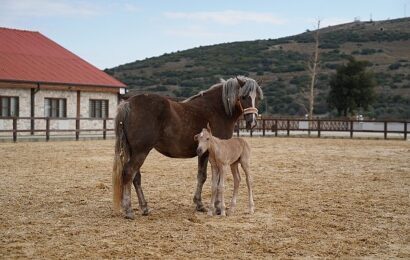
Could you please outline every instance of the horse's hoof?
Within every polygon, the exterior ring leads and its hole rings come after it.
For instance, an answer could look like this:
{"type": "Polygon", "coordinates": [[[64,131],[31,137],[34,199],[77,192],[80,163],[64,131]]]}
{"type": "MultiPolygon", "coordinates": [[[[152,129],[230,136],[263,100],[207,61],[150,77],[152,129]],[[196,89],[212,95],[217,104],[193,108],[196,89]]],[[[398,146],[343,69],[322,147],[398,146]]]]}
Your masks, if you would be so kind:
{"type": "Polygon", "coordinates": [[[125,216],[126,219],[134,220],[135,218],[135,216],[133,212],[129,212],[131,213],[126,213],[125,216]]]}
{"type": "Polygon", "coordinates": [[[206,212],[207,211],[205,207],[202,205],[196,205],[196,211],[201,212],[206,212]]]}
{"type": "Polygon", "coordinates": [[[221,215],[221,209],[220,208],[216,208],[216,215],[221,215]]]}
{"type": "Polygon", "coordinates": [[[151,210],[148,208],[144,208],[146,209],[142,209],[142,216],[148,216],[150,214],[151,210]]]}

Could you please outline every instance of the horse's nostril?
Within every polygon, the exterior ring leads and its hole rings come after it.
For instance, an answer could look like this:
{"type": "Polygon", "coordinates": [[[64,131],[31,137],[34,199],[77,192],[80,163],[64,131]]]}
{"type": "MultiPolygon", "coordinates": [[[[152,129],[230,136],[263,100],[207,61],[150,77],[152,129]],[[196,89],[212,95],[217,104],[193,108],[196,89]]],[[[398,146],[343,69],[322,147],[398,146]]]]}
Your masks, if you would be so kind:
{"type": "Polygon", "coordinates": [[[202,153],[201,149],[199,147],[196,152],[198,154],[196,155],[201,155],[202,153]]]}

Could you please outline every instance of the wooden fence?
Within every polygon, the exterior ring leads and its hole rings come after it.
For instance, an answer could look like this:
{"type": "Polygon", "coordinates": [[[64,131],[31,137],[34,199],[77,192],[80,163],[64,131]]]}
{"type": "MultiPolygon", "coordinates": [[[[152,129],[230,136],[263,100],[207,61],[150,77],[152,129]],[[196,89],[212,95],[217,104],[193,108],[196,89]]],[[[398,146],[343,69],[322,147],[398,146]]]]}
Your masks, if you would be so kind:
{"type": "MultiPolygon", "coordinates": [[[[355,133],[383,133],[384,139],[388,139],[388,134],[402,134],[403,139],[407,141],[407,135],[409,132],[409,127],[410,121],[404,120],[350,120],[328,119],[301,119],[279,118],[262,118],[258,120],[258,125],[250,133],[250,137],[257,133],[262,136],[266,136],[268,132],[275,136],[279,136],[279,132],[285,132],[285,136],[290,136],[291,132],[302,133],[308,133],[311,137],[312,133],[316,135],[320,138],[323,132],[335,132],[348,133],[352,139],[355,133]]],[[[239,137],[240,131],[246,131],[246,127],[245,120],[242,119],[236,124],[235,131],[239,137]]]]}
{"type": "Polygon", "coordinates": [[[5,133],[10,133],[12,137],[14,142],[16,142],[18,137],[18,133],[26,133],[25,137],[26,136],[33,136],[37,137],[41,136],[45,136],[46,141],[49,141],[51,133],[60,133],[66,137],[72,133],[72,137],[75,137],[75,140],[79,140],[81,133],[93,133],[95,136],[104,138],[105,140],[108,132],[112,132],[115,130],[112,128],[107,128],[107,123],[111,121],[113,122],[113,118],[105,118],[101,119],[93,118],[61,118],[39,117],[1,117],[0,121],[12,121],[11,128],[7,129],[1,129],[5,127],[4,126],[0,128],[0,134],[5,133]],[[55,128],[51,127],[51,123],[56,121],[70,121],[75,122],[72,127],[62,128],[55,128]],[[101,128],[81,128],[81,122],[85,121],[95,121],[103,123],[101,128]],[[30,127],[18,128],[18,121],[30,121],[30,127]],[[36,128],[34,122],[41,123],[43,121],[44,128],[36,128]],[[45,133],[42,135],[36,135],[36,133],[45,133]],[[95,133],[100,133],[99,135],[95,133]]]}
{"type": "MultiPolygon", "coordinates": [[[[293,133],[307,133],[311,136],[321,137],[322,133],[327,132],[337,132],[348,133],[352,139],[355,133],[382,133],[386,140],[389,134],[401,134],[403,139],[407,141],[407,135],[409,132],[409,121],[403,120],[374,121],[364,120],[359,121],[355,120],[317,119],[310,120],[306,119],[274,118],[262,118],[258,120],[258,125],[253,130],[249,132],[249,135],[274,136],[282,135],[289,136],[293,133]]],[[[2,138],[12,138],[15,143],[19,136],[36,136],[36,137],[43,136],[48,142],[51,133],[60,133],[66,137],[73,136],[75,140],[79,140],[82,133],[93,133],[94,136],[106,139],[108,133],[113,132],[113,118],[95,119],[97,118],[60,118],[38,117],[2,117],[0,120],[0,134],[2,138]],[[56,121],[72,121],[76,123],[71,127],[64,128],[58,127],[51,127],[51,123],[56,121]],[[81,128],[83,121],[96,121],[100,123],[101,127],[97,127],[81,128]],[[18,121],[30,121],[29,127],[18,127],[18,121]],[[11,122],[10,127],[5,127],[7,121],[11,122]],[[44,127],[36,127],[34,122],[44,127]],[[38,121],[43,121],[43,124],[39,124],[38,121]],[[106,127],[109,123],[112,127],[106,127]],[[39,135],[38,133],[44,133],[39,135]]],[[[240,119],[235,126],[235,131],[238,136],[246,131],[246,127],[245,120],[240,119]]]]}

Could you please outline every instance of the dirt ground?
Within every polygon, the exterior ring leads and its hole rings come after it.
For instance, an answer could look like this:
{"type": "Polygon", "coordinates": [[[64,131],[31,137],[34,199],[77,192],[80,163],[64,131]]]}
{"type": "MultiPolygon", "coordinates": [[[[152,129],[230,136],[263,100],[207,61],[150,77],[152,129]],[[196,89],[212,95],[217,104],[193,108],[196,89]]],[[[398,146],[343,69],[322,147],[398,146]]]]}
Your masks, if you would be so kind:
{"type": "MultiPolygon", "coordinates": [[[[247,214],[247,193],[245,181],[241,182],[236,214],[228,217],[210,217],[203,213],[195,213],[192,199],[196,183],[196,159],[171,159],[152,151],[142,169],[143,187],[149,205],[153,210],[149,216],[137,215],[135,220],[126,220],[111,211],[111,173],[114,141],[103,141],[32,143],[0,143],[0,258],[151,258],[224,258],[228,259],[261,258],[335,257],[410,258],[410,142],[406,141],[276,138],[254,138],[248,139],[253,150],[252,163],[256,212],[252,215],[247,214]]],[[[210,199],[210,183],[209,178],[204,187],[203,199],[207,206],[210,199]]],[[[226,190],[226,198],[228,203],[232,194],[232,178],[229,173],[226,190]]],[[[137,210],[137,199],[133,192],[133,207],[137,210]]]]}

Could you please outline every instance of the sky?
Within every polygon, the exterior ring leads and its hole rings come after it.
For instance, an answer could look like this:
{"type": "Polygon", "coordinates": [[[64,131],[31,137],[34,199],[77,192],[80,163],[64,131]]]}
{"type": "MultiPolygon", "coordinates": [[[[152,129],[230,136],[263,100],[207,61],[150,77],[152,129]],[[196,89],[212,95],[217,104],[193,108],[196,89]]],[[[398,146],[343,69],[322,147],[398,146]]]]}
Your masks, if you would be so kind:
{"type": "Polygon", "coordinates": [[[141,1],[121,0],[116,1],[102,0],[0,0],[0,27],[38,31],[82,58],[101,69],[110,68],[134,61],[196,47],[230,42],[263,39],[273,39],[292,35],[314,29],[319,18],[321,22],[321,27],[349,22],[358,19],[362,21],[392,19],[410,16],[410,0],[287,0],[283,1],[269,0],[162,0],[141,1]]]}

